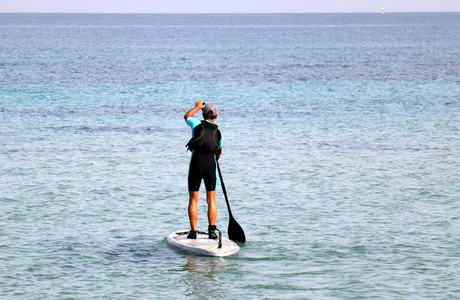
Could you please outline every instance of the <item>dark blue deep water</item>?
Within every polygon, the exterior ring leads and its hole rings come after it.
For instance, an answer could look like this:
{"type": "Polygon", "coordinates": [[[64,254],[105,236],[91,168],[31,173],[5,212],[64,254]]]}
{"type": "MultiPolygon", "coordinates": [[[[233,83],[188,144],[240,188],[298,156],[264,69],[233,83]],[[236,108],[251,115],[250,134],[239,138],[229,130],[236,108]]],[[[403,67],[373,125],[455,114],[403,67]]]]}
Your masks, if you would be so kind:
{"type": "MultiPolygon", "coordinates": [[[[108,14],[0,14],[0,299],[453,299],[460,297],[460,13],[440,14],[234,14],[226,15],[108,14]],[[218,123],[226,139],[220,163],[235,218],[245,230],[248,241],[237,256],[225,258],[192,257],[169,248],[164,237],[174,231],[188,228],[186,179],[190,154],[184,151],[190,132],[182,117],[198,99],[216,103],[220,109],[218,123]]],[[[218,191],[218,226],[226,233],[228,216],[222,191],[218,191]]],[[[207,229],[205,196],[200,197],[198,229],[207,229]]]]}

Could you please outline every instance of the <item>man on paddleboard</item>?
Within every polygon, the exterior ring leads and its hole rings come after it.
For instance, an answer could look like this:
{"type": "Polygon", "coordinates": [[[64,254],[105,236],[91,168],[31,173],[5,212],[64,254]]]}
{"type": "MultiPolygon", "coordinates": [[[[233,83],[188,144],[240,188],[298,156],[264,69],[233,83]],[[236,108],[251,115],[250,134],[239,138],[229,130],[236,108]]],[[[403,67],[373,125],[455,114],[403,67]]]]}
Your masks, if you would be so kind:
{"type": "Polygon", "coordinates": [[[191,229],[187,237],[190,239],[196,239],[197,233],[197,229],[196,225],[198,216],[197,205],[200,185],[203,179],[206,189],[206,196],[208,207],[207,213],[209,226],[208,225],[209,238],[214,239],[218,237],[215,233],[216,227],[215,225],[217,216],[216,193],[217,178],[216,173],[216,161],[220,156],[222,149],[222,136],[216,124],[214,123],[218,116],[217,105],[210,103],[205,105],[204,101],[195,101],[195,107],[188,111],[184,116],[186,123],[192,128],[192,137],[187,146],[192,151],[192,155],[189,168],[188,180],[189,198],[188,212],[191,229]],[[203,122],[193,116],[201,109],[203,116],[203,122]]]}

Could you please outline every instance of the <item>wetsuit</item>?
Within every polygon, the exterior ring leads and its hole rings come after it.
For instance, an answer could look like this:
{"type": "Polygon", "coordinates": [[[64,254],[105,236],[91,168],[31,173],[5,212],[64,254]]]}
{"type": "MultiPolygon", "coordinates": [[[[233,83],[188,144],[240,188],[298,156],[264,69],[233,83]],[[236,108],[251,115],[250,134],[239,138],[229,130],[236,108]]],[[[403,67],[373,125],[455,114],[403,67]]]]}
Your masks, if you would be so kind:
{"type": "MultiPolygon", "coordinates": [[[[217,173],[216,157],[215,153],[211,152],[204,151],[197,149],[192,151],[192,155],[189,168],[188,184],[189,191],[199,191],[200,186],[202,180],[204,180],[206,191],[212,191],[216,190],[217,182],[217,178],[216,171],[217,173]]],[[[193,134],[195,127],[201,124],[201,121],[193,117],[190,117],[186,119],[187,124],[191,127],[192,131],[192,138],[194,138],[193,134]]],[[[222,147],[222,138],[219,130],[217,137],[217,143],[218,147],[222,147]]],[[[217,127],[214,123],[207,121],[203,121],[209,123],[217,127]]]]}

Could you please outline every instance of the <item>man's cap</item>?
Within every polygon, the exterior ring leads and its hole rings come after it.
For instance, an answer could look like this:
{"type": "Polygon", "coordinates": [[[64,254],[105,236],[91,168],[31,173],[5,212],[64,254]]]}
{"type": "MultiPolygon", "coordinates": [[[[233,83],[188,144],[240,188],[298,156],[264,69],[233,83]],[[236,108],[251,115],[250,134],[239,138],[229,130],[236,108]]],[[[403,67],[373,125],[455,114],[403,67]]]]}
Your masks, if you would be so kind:
{"type": "Polygon", "coordinates": [[[203,114],[207,117],[214,117],[218,114],[218,110],[216,105],[212,103],[207,103],[203,109],[202,108],[203,114]]]}

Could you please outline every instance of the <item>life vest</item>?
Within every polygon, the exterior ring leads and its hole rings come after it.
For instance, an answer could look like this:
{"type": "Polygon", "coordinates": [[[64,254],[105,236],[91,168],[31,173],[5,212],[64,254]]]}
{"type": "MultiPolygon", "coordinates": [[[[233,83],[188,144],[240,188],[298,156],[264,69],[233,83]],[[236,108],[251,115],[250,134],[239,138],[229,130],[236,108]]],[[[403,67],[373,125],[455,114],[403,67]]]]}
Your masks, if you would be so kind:
{"type": "Polygon", "coordinates": [[[189,141],[186,146],[190,151],[196,151],[204,153],[218,153],[220,149],[219,144],[221,138],[221,134],[219,129],[217,125],[213,123],[205,121],[201,121],[201,123],[194,128],[193,133],[193,137],[189,141]]]}

